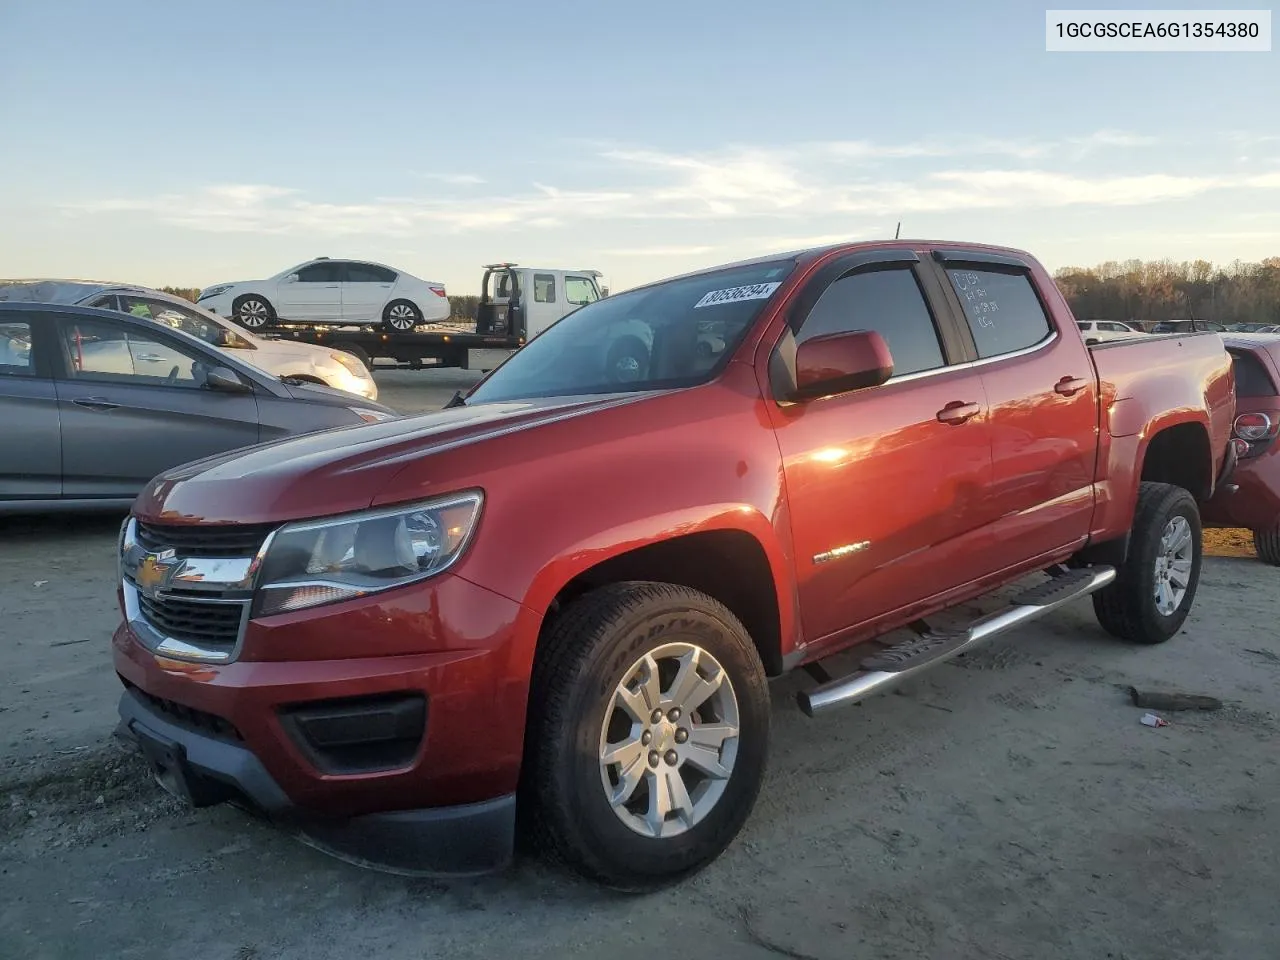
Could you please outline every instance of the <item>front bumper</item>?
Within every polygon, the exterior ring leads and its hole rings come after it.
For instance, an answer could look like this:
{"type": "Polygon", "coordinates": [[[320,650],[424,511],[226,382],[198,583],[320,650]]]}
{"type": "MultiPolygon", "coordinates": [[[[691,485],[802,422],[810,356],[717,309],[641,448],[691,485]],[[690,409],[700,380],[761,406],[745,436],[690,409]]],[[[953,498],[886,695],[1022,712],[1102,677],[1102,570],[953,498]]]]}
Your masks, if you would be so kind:
{"type": "Polygon", "coordinates": [[[514,844],[515,793],[483,802],[447,807],[396,811],[345,819],[323,818],[295,806],[257,757],[249,749],[228,739],[196,731],[166,715],[137,690],[126,690],[119,703],[120,733],[135,740],[157,779],[167,790],[197,807],[228,801],[240,803],[292,827],[317,846],[340,857],[355,859],[376,867],[440,875],[475,875],[501,868],[510,861],[514,844]]]}
{"type": "Polygon", "coordinates": [[[126,621],[113,636],[113,663],[126,688],[120,703],[121,723],[160,767],[169,754],[182,774],[170,787],[197,805],[239,800],[274,817],[305,825],[305,835],[324,848],[375,863],[447,875],[499,868],[510,856],[533,644],[538,626],[534,613],[455,575],[445,574],[434,580],[350,602],[248,621],[233,660],[220,663],[178,661],[147,647],[126,621]],[[351,736],[351,717],[379,736],[351,736]]]}

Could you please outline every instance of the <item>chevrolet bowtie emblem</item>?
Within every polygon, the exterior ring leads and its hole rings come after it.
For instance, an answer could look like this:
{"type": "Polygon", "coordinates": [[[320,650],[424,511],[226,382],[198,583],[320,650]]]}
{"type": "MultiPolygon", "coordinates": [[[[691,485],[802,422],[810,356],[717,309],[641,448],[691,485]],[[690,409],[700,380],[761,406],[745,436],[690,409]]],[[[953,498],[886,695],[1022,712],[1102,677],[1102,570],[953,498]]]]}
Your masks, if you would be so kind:
{"type": "Polygon", "coordinates": [[[144,591],[150,593],[165,583],[169,573],[174,566],[175,552],[170,549],[158,554],[148,554],[139,565],[135,578],[138,587],[144,591]]]}

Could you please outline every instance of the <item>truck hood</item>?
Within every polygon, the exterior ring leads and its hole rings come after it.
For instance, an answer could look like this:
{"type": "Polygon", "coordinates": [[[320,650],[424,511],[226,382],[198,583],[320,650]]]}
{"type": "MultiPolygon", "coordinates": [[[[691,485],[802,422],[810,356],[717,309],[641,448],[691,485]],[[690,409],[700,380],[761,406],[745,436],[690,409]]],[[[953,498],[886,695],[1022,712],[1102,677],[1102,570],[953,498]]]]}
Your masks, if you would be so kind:
{"type": "Polygon", "coordinates": [[[419,416],[323,431],[230,452],[175,468],[157,476],[136,499],[133,513],[143,519],[155,522],[267,523],[329,516],[367,508],[401,470],[423,457],[613,406],[635,402],[653,394],[639,393],[515,401],[455,408],[419,416]]]}

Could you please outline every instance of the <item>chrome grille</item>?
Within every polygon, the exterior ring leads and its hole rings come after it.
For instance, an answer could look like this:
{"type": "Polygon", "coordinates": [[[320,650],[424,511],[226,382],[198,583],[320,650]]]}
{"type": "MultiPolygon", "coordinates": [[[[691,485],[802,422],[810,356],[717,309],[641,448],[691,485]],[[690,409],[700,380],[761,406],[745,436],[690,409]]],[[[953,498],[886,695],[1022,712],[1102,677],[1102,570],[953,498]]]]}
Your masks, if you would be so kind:
{"type": "Polygon", "coordinates": [[[236,644],[246,603],[240,602],[197,600],[168,595],[149,596],[139,591],[138,601],[140,613],[154,629],[168,637],[206,649],[220,650],[230,654],[236,644]]]}
{"type": "Polygon", "coordinates": [[[236,660],[248,618],[258,566],[275,527],[271,525],[175,525],[146,523],[133,518],[122,528],[120,568],[125,615],[139,643],[160,655],[193,662],[226,663],[236,660]]]}
{"type": "Polygon", "coordinates": [[[273,525],[160,525],[137,521],[135,531],[136,542],[146,550],[157,551],[171,548],[184,557],[251,557],[256,554],[273,528],[273,525]]]}

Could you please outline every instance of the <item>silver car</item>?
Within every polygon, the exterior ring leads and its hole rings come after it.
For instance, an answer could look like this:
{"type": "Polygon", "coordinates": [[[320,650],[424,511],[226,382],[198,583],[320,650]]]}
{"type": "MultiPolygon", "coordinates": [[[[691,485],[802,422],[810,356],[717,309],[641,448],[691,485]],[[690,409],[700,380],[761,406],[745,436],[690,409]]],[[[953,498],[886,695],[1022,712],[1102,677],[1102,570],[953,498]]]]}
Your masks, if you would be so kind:
{"type": "Polygon", "coordinates": [[[102,309],[49,304],[0,302],[0,513],[126,507],[154,476],[174,466],[234,449],[293,435],[393,418],[394,412],[380,404],[320,385],[277,378],[181,330],[165,328],[151,320],[102,309]]]}
{"type": "Polygon", "coordinates": [[[377,389],[367,365],[354,354],[322,346],[273,340],[260,337],[209,311],[180,298],[142,286],[71,280],[23,280],[19,281],[0,281],[0,301],[71,304],[117,310],[187,332],[220,349],[236,351],[243,361],[278,377],[288,377],[321,384],[376,400],[377,389]]]}

